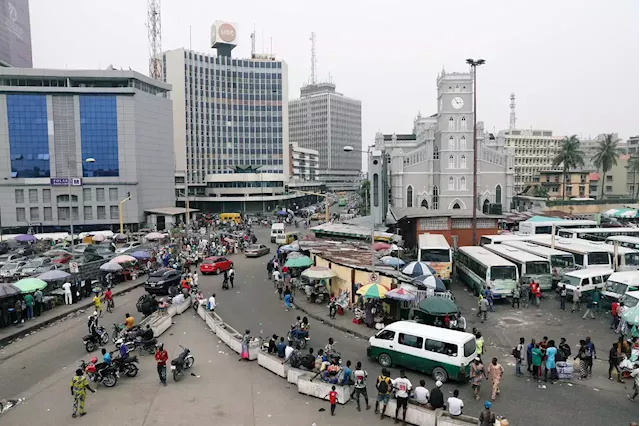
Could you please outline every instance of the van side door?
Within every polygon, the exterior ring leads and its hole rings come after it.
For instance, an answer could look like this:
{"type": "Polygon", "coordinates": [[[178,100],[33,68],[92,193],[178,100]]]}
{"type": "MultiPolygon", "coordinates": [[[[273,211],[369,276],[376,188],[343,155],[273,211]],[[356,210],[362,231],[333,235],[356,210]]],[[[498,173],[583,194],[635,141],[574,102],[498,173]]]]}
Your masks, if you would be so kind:
{"type": "Polygon", "coordinates": [[[425,354],[423,348],[424,339],[422,337],[406,333],[398,333],[398,349],[400,360],[396,361],[397,362],[404,367],[419,371],[424,371],[424,358],[425,354]]]}

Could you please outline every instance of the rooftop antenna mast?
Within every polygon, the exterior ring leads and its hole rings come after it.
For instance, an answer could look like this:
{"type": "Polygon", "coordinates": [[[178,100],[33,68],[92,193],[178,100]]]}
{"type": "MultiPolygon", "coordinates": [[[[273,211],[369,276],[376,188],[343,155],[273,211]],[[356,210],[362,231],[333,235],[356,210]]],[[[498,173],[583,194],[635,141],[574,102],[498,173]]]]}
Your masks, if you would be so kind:
{"type": "Polygon", "coordinates": [[[255,26],[254,24],[254,29],[252,33],[251,34],[251,57],[254,58],[255,58],[256,53],[255,48],[256,35],[255,26]]]}
{"type": "Polygon", "coordinates": [[[316,36],[315,32],[312,32],[310,37],[311,43],[311,65],[310,84],[314,85],[317,83],[316,76],[316,63],[317,65],[316,56],[316,36]]]}
{"type": "Polygon", "coordinates": [[[161,16],[160,11],[161,9],[160,0],[147,0],[147,21],[149,48],[149,74],[151,78],[161,81],[163,80],[162,71],[162,64],[160,59],[160,55],[162,51],[161,34],[161,16]]]}
{"type": "Polygon", "coordinates": [[[510,98],[511,102],[510,103],[510,110],[511,108],[510,117],[510,130],[514,130],[516,127],[516,118],[515,105],[516,107],[515,100],[515,94],[511,92],[510,98]]]}

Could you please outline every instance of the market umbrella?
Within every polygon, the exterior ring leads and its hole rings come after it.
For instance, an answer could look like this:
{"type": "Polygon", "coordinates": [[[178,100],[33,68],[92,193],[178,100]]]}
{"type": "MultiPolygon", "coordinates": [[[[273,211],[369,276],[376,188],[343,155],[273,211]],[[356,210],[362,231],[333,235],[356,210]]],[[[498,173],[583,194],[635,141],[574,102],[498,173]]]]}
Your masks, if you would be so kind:
{"type": "Polygon", "coordinates": [[[405,262],[401,259],[397,257],[389,256],[383,256],[380,260],[386,265],[395,267],[399,266],[401,267],[405,265],[405,262]]]}
{"type": "Polygon", "coordinates": [[[123,269],[118,263],[111,262],[107,262],[100,266],[99,270],[106,272],[115,272],[119,271],[123,269]]]}
{"type": "Polygon", "coordinates": [[[416,277],[423,275],[435,274],[435,270],[424,262],[410,262],[402,271],[402,273],[409,276],[416,277]]]}
{"type": "Polygon", "coordinates": [[[37,278],[47,282],[54,281],[62,280],[66,279],[72,275],[62,270],[50,270],[39,275],[37,278]]]}
{"type": "Polygon", "coordinates": [[[367,285],[366,285],[357,290],[357,294],[362,295],[365,299],[374,298],[384,298],[388,291],[385,287],[377,283],[372,283],[367,285]]]}
{"type": "Polygon", "coordinates": [[[117,256],[110,260],[110,262],[116,263],[118,264],[135,262],[138,260],[134,257],[129,255],[123,254],[125,255],[121,255],[117,256]]]}
{"type": "Polygon", "coordinates": [[[287,259],[292,259],[304,257],[306,256],[303,253],[295,251],[294,251],[287,253],[287,259]]]}
{"type": "Polygon", "coordinates": [[[16,236],[15,240],[19,242],[34,242],[36,241],[36,237],[34,235],[26,234],[22,234],[17,236],[16,236]]]}
{"type": "Polygon", "coordinates": [[[637,326],[639,325],[639,306],[637,305],[635,306],[625,310],[621,318],[626,322],[629,324],[637,326]]]}
{"type": "Polygon", "coordinates": [[[391,244],[386,243],[382,242],[376,242],[373,247],[375,251],[381,250],[385,250],[391,248],[391,244]]]}
{"type": "Polygon", "coordinates": [[[129,255],[133,257],[135,257],[133,258],[144,260],[149,259],[152,257],[151,256],[148,252],[141,250],[137,250],[139,251],[135,251],[129,255]]]}
{"type": "Polygon", "coordinates": [[[92,241],[95,242],[103,242],[105,240],[105,236],[101,234],[97,234],[92,236],[92,241]]]}
{"type": "Polygon", "coordinates": [[[412,280],[412,284],[416,285],[418,287],[432,288],[437,292],[446,292],[447,290],[445,285],[442,280],[437,278],[432,275],[428,274],[429,275],[424,275],[417,277],[412,280]]]}
{"type": "Polygon", "coordinates": [[[297,257],[290,259],[287,260],[284,266],[291,268],[297,268],[308,267],[313,265],[313,260],[307,256],[303,256],[301,257],[297,257]]]}
{"type": "Polygon", "coordinates": [[[388,249],[390,251],[404,251],[404,248],[400,247],[396,244],[392,244],[388,249]]]}
{"type": "Polygon", "coordinates": [[[298,241],[296,241],[292,243],[287,245],[284,245],[278,249],[282,252],[287,252],[298,251],[300,250],[300,246],[298,241]]]}
{"type": "Polygon", "coordinates": [[[122,241],[127,239],[127,236],[123,234],[115,234],[113,237],[114,240],[122,241]]]}
{"type": "Polygon", "coordinates": [[[332,270],[326,267],[322,266],[313,266],[303,271],[301,275],[310,279],[330,279],[338,275],[332,270]]]}
{"type": "Polygon", "coordinates": [[[458,312],[458,308],[456,304],[451,300],[447,298],[433,296],[435,297],[430,297],[423,300],[418,305],[420,310],[428,314],[436,316],[441,316],[455,314],[458,312]]]}
{"type": "Polygon", "coordinates": [[[385,298],[402,301],[410,301],[414,300],[417,296],[415,292],[401,287],[390,290],[386,293],[385,298]]]}
{"type": "Polygon", "coordinates": [[[164,235],[160,233],[156,232],[151,232],[145,236],[146,239],[151,241],[154,240],[159,240],[164,238],[164,235]]]}
{"type": "Polygon", "coordinates": [[[0,283],[0,298],[9,297],[20,294],[21,290],[13,284],[9,283],[0,283]]]}
{"type": "Polygon", "coordinates": [[[30,277],[31,278],[25,278],[19,281],[14,284],[17,288],[19,288],[22,293],[31,293],[37,290],[41,290],[48,286],[46,282],[38,278],[34,278],[30,277]]]}
{"type": "Polygon", "coordinates": [[[278,211],[277,215],[282,216],[287,216],[289,213],[285,210],[281,210],[279,211],[278,211]]]}

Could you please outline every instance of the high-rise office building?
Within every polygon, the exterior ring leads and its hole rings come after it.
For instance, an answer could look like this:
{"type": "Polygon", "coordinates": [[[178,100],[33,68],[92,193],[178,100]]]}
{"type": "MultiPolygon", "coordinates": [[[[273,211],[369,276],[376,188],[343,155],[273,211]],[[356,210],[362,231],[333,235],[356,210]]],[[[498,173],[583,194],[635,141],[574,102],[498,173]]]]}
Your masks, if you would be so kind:
{"type": "Polygon", "coordinates": [[[176,195],[181,202],[187,195],[192,206],[204,211],[240,211],[270,209],[285,199],[285,184],[289,176],[287,78],[287,64],[271,55],[255,55],[251,58],[232,58],[231,53],[237,40],[236,24],[217,21],[212,28],[212,47],[218,50],[216,54],[201,53],[182,48],[164,52],[162,58],[164,79],[173,86],[172,98],[174,103],[174,139],[176,182],[176,195]]]}
{"type": "Polygon", "coordinates": [[[33,66],[32,57],[31,32],[30,25],[29,4],[29,0],[0,0],[0,67],[14,67],[29,68],[33,66]]]}
{"type": "Polygon", "coordinates": [[[312,149],[319,151],[320,165],[319,179],[326,184],[328,188],[337,190],[358,188],[360,181],[360,173],[362,169],[361,151],[362,147],[362,138],[361,101],[347,97],[342,94],[336,92],[336,86],[331,83],[317,83],[307,85],[301,88],[301,95],[299,99],[289,101],[289,137],[292,142],[297,142],[300,147],[312,149]],[[348,153],[344,152],[344,146],[352,146],[355,151],[348,153]]]}

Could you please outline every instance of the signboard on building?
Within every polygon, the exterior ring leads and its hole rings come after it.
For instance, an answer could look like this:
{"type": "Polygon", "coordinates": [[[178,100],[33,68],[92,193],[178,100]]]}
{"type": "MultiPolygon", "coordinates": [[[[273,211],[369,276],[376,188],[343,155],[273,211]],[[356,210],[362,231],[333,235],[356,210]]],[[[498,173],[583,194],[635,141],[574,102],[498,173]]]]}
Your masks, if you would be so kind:
{"type": "Polygon", "coordinates": [[[237,44],[237,24],[229,22],[217,20],[211,27],[211,47],[213,48],[220,44],[226,44],[236,46],[237,44]]]}
{"type": "Polygon", "coordinates": [[[33,67],[32,58],[31,33],[30,27],[29,6],[28,0],[0,0],[0,62],[9,66],[25,68],[29,68],[33,67]]]}
{"type": "MultiPolygon", "coordinates": [[[[69,186],[69,178],[50,178],[50,185],[53,186],[69,186]]],[[[82,179],[80,178],[71,178],[71,186],[82,186],[82,179]]]]}

